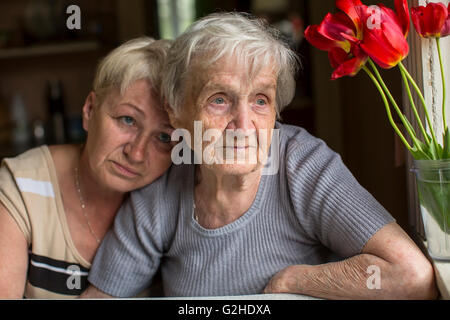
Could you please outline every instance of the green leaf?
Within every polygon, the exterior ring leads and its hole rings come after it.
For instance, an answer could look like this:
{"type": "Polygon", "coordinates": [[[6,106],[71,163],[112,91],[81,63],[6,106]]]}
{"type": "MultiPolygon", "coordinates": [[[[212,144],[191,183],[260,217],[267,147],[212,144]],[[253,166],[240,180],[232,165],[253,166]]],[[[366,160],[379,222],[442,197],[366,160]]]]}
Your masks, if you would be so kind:
{"type": "Polygon", "coordinates": [[[415,160],[428,160],[430,159],[427,154],[425,154],[422,150],[418,150],[418,149],[414,147],[411,151],[410,151],[412,155],[415,160]]]}
{"type": "MultiPolygon", "coordinates": [[[[429,150],[430,154],[431,155],[433,160],[435,160],[439,159],[439,151],[436,147],[433,141],[431,141],[429,146],[429,150]]],[[[438,146],[439,148],[439,145],[438,146]]]]}
{"type": "MultiPolygon", "coordinates": [[[[419,160],[432,160],[432,158],[425,152],[420,147],[414,146],[410,151],[414,159],[419,160]]],[[[419,141],[420,143],[426,147],[427,146],[419,141]]]]}
{"type": "MultiPolygon", "coordinates": [[[[426,157],[422,159],[427,159],[431,160],[434,159],[431,150],[430,145],[428,145],[419,140],[416,140],[416,143],[418,147],[417,149],[422,152],[425,156],[426,157]]],[[[431,144],[432,146],[432,143],[431,144]]]]}
{"type": "MultiPolygon", "coordinates": [[[[427,152],[429,149],[425,144],[414,136],[410,134],[411,139],[414,145],[411,152],[414,158],[418,160],[421,159],[428,159],[427,152]]],[[[404,120],[407,128],[410,132],[414,133],[414,129],[409,121],[406,117],[403,117],[404,120]]]]}
{"type": "Polygon", "coordinates": [[[443,159],[447,159],[450,158],[450,129],[448,126],[444,135],[443,144],[444,145],[442,153],[442,157],[443,159]]]}

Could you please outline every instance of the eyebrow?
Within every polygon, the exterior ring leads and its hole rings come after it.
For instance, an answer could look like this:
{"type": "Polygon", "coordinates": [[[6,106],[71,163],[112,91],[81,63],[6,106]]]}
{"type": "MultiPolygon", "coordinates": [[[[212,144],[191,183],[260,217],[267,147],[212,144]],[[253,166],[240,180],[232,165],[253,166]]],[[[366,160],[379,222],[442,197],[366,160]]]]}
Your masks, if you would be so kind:
{"type": "Polygon", "coordinates": [[[129,106],[133,108],[139,113],[142,115],[144,115],[144,112],[135,105],[131,103],[127,102],[123,102],[125,103],[121,103],[118,105],[125,105],[129,106]]]}
{"type": "Polygon", "coordinates": [[[168,123],[164,123],[160,124],[160,126],[162,129],[175,130],[175,128],[171,125],[168,123]]]}
{"type": "MultiPolygon", "coordinates": [[[[209,84],[205,85],[202,89],[203,92],[208,91],[213,91],[217,90],[219,91],[223,91],[231,89],[233,90],[234,86],[225,85],[220,83],[216,83],[218,84],[209,84]]],[[[259,84],[258,83],[252,91],[252,92],[262,90],[276,90],[276,84],[270,83],[266,83],[262,82],[264,83],[259,84]]]]}
{"type": "Polygon", "coordinates": [[[266,90],[275,90],[276,92],[276,85],[271,83],[262,83],[261,85],[257,86],[256,87],[253,91],[266,90]]]}

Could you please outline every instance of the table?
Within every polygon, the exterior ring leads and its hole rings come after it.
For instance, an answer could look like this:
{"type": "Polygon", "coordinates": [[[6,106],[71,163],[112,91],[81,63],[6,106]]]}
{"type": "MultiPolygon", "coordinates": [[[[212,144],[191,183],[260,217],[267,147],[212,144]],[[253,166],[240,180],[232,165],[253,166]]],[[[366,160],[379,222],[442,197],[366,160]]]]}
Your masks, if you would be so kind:
{"type": "Polygon", "coordinates": [[[446,262],[434,260],[432,260],[433,265],[435,273],[435,276],[438,288],[441,295],[441,299],[448,300],[450,300],[450,262],[446,262]]]}

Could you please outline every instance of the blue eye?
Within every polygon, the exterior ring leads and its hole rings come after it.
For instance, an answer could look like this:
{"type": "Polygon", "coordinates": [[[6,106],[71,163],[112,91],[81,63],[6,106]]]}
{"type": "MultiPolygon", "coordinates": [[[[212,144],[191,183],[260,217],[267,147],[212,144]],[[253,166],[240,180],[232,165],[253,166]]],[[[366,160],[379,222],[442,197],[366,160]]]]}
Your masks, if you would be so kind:
{"type": "Polygon", "coordinates": [[[118,119],[124,124],[128,126],[132,126],[135,125],[136,121],[132,117],[128,116],[123,116],[118,119]]]}
{"type": "Polygon", "coordinates": [[[262,106],[266,105],[266,101],[263,99],[257,99],[256,102],[258,105],[262,106]]]}
{"type": "Polygon", "coordinates": [[[158,136],[158,138],[161,142],[166,143],[171,143],[171,135],[170,135],[166,133],[160,133],[158,136]]]}
{"type": "Polygon", "coordinates": [[[213,100],[213,102],[217,104],[221,104],[225,103],[225,100],[221,97],[219,97],[213,100]]]}

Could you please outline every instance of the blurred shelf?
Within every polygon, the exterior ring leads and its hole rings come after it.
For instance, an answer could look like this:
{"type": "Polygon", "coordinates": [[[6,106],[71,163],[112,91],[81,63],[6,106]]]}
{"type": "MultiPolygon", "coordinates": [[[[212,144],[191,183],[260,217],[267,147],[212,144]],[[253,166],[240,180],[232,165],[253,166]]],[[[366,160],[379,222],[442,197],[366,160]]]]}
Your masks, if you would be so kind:
{"type": "Polygon", "coordinates": [[[70,42],[58,44],[40,45],[25,47],[10,48],[4,49],[0,49],[0,59],[28,58],[32,57],[36,57],[61,54],[82,52],[86,52],[99,50],[101,46],[97,41],[82,41],[78,42],[70,42]]]}

